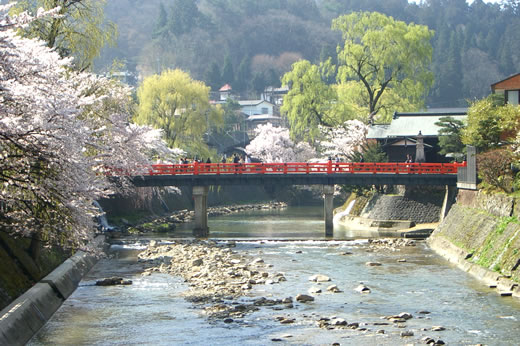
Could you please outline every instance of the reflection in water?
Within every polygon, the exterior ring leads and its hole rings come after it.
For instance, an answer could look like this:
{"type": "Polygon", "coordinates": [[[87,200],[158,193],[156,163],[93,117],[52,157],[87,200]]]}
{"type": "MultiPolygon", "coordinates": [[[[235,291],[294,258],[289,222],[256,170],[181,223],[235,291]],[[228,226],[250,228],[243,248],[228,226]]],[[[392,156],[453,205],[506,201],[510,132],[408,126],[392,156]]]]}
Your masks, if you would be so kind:
{"type": "MultiPolygon", "coordinates": [[[[290,208],[279,210],[255,210],[242,213],[231,214],[213,218],[209,218],[208,225],[210,229],[210,233],[209,237],[215,239],[232,238],[239,239],[243,238],[266,239],[307,239],[322,240],[326,239],[322,207],[288,207],[290,208]]],[[[371,238],[379,236],[377,231],[352,231],[335,224],[334,229],[334,235],[333,239],[340,240],[346,240],[362,238],[371,238]]],[[[191,237],[192,233],[193,225],[189,223],[179,225],[177,230],[173,233],[167,235],[175,237],[191,237]]]]}
{"type": "MultiPolygon", "coordinates": [[[[315,301],[309,304],[295,303],[292,309],[276,310],[272,307],[265,307],[230,324],[221,321],[209,322],[200,307],[186,301],[181,293],[189,287],[178,278],[160,274],[143,277],[139,275],[143,267],[135,261],[136,246],[142,238],[128,240],[127,245],[113,246],[116,257],[102,260],[87,276],[80,286],[32,341],[30,345],[126,345],[130,344],[169,345],[179,344],[208,345],[269,345],[272,339],[281,339],[285,344],[302,345],[322,345],[337,342],[343,345],[386,345],[421,344],[424,337],[440,338],[448,344],[467,345],[471,344],[516,345],[520,337],[520,303],[510,298],[502,298],[463,272],[453,267],[429,250],[424,243],[394,251],[373,250],[366,239],[351,240],[353,235],[336,227],[334,240],[325,242],[321,208],[293,208],[285,211],[263,212],[230,215],[209,220],[211,237],[241,239],[235,250],[262,258],[274,267],[268,269],[272,273],[283,272],[288,281],[276,284],[255,286],[250,296],[236,302],[249,302],[256,297],[282,298],[308,292],[311,287],[318,286],[325,292],[329,284],[336,284],[343,292],[315,294],[315,301]],[[316,322],[319,317],[342,317],[350,323],[357,322],[364,331],[350,329],[328,330],[318,328],[316,322]],[[96,279],[113,275],[123,276],[134,281],[133,286],[99,287],[93,285],[96,279]],[[415,317],[400,325],[383,320],[381,316],[394,315],[403,312],[410,312],[415,317]],[[331,283],[320,284],[308,282],[308,277],[319,273],[331,277],[331,283]],[[361,294],[353,290],[361,282],[371,288],[371,294],[361,294]],[[284,325],[275,320],[278,315],[296,319],[293,324],[284,325]],[[404,338],[399,336],[403,330],[412,330],[415,336],[404,338]],[[432,326],[443,326],[446,330],[438,332],[431,331],[432,326]],[[380,262],[380,267],[368,267],[365,262],[380,262]],[[292,240],[278,241],[285,237],[292,240]]],[[[172,236],[178,237],[191,236],[191,225],[185,225],[172,236]]],[[[169,241],[162,233],[159,239],[169,241]]]]}

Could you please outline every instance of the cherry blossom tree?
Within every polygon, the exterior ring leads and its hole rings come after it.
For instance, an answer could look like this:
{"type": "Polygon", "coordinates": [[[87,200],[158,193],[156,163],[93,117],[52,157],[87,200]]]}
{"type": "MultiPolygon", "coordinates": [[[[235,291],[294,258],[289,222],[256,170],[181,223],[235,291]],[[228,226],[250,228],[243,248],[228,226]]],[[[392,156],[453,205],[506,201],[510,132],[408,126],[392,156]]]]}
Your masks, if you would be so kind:
{"type": "Polygon", "coordinates": [[[369,127],[359,120],[348,120],[339,126],[333,127],[320,127],[323,140],[319,143],[322,149],[322,155],[329,157],[337,156],[344,160],[348,159],[354,152],[358,150],[361,145],[366,142],[366,134],[369,127]]]}
{"type": "Polygon", "coordinates": [[[259,125],[255,130],[255,137],[245,149],[248,154],[264,162],[305,162],[314,157],[316,154],[313,148],[307,142],[294,143],[290,138],[289,129],[281,127],[276,127],[269,123],[264,125],[259,125]]]}
{"type": "Polygon", "coordinates": [[[92,235],[94,227],[93,217],[98,213],[92,202],[119,190],[107,175],[107,167],[125,172],[133,172],[136,168],[148,163],[147,155],[152,152],[162,155],[175,154],[161,142],[161,132],[144,126],[139,126],[130,123],[131,100],[129,90],[113,81],[97,77],[91,74],[72,72],[72,59],[63,59],[42,41],[18,37],[15,29],[32,21],[26,12],[10,19],[6,13],[9,6],[0,6],[0,185],[0,229],[15,235],[30,237],[37,246],[41,241],[68,246],[82,246],[92,235]]]}

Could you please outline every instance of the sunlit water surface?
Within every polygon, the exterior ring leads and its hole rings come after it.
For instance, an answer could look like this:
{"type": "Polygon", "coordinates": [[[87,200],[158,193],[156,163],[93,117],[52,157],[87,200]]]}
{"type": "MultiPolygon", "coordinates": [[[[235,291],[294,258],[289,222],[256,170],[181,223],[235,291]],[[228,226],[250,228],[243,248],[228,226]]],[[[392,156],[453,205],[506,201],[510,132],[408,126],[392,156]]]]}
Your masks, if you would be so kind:
{"type": "Polygon", "coordinates": [[[218,217],[209,221],[211,237],[217,239],[239,239],[235,250],[263,258],[273,272],[284,272],[288,281],[276,284],[255,286],[249,297],[240,299],[246,303],[261,296],[277,298],[294,297],[299,293],[307,293],[309,288],[319,286],[325,292],[328,285],[335,284],[344,292],[316,294],[314,302],[307,304],[296,303],[293,309],[276,310],[268,306],[229,324],[219,321],[208,321],[200,308],[184,300],[181,294],[188,287],[181,279],[162,274],[141,277],[141,264],[136,264],[135,256],[150,238],[167,241],[172,237],[188,237],[191,231],[190,224],[172,234],[151,235],[145,238],[131,239],[112,247],[114,258],[101,260],[81,283],[79,287],[29,344],[34,345],[260,345],[275,343],[302,345],[329,345],[335,342],[345,345],[387,345],[424,344],[423,337],[430,337],[454,345],[518,345],[520,338],[520,303],[513,298],[502,298],[465,273],[453,267],[435,254],[423,243],[396,251],[370,252],[366,233],[353,234],[339,228],[335,229],[335,240],[324,240],[322,209],[306,207],[275,211],[260,211],[218,217]],[[337,330],[320,329],[316,323],[319,317],[341,317],[350,322],[358,322],[365,331],[347,329],[337,330]],[[95,279],[117,275],[133,280],[133,286],[94,287],[95,279]],[[380,325],[382,316],[397,314],[407,311],[414,316],[401,328],[395,324],[380,325]],[[318,273],[330,276],[333,281],[319,285],[308,281],[308,277],[318,273]],[[294,318],[295,324],[283,325],[276,320],[277,315],[294,318]],[[353,291],[362,282],[370,288],[371,294],[363,294],[353,291]],[[401,337],[400,333],[405,330],[413,331],[413,337],[401,337]],[[365,266],[368,261],[382,263],[379,267],[365,266]],[[445,331],[431,331],[432,326],[443,326],[445,331]],[[384,334],[375,333],[384,329],[384,334]]]}

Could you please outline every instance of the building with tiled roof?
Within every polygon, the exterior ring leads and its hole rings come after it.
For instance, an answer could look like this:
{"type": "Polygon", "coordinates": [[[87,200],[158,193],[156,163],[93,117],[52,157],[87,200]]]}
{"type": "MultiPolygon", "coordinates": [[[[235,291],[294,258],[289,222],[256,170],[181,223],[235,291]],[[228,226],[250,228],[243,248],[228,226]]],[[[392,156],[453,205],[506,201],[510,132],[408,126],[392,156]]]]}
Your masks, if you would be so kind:
{"type": "Polygon", "coordinates": [[[465,121],[467,117],[467,108],[454,108],[452,109],[433,109],[423,112],[406,113],[402,112],[395,112],[392,120],[390,124],[377,124],[370,127],[366,137],[370,141],[376,141],[381,145],[388,156],[390,162],[404,162],[408,154],[415,158],[416,148],[416,139],[420,132],[424,138],[425,153],[427,162],[446,162],[452,160],[439,154],[438,140],[440,127],[434,124],[444,117],[450,117],[465,121]]]}

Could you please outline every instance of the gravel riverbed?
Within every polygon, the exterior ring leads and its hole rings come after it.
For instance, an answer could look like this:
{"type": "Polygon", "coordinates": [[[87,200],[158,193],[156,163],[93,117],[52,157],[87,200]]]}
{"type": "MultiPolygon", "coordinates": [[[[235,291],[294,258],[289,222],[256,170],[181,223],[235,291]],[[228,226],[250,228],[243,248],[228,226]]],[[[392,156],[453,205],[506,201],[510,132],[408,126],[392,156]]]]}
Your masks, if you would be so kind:
{"type": "MultiPolygon", "coordinates": [[[[185,298],[194,304],[210,321],[241,325],[243,319],[261,309],[269,309],[279,312],[272,317],[278,323],[288,325],[302,323],[324,330],[349,330],[353,333],[379,335],[387,333],[403,340],[413,337],[418,333],[425,336],[417,340],[424,344],[438,345],[445,344],[435,333],[444,330],[443,326],[433,325],[416,329],[408,328],[407,323],[413,319],[427,319],[430,311],[418,310],[413,313],[398,311],[391,315],[380,316],[378,320],[369,322],[363,321],[348,321],[340,316],[326,316],[314,314],[309,311],[310,304],[319,304],[319,297],[323,294],[336,294],[340,303],[342,294],[370,294],[371,288],[359,281],[349,292],[344,292],[347,288],[339,287],[326,275],[318,273],[298,280],[306,280],[314,285],[305,292],[300,292],[292,296],[276,290],[268,295],[259,295],[254,291],[255,286],[268,285],[275,285],[288,280],[286,273],[279,272],[262,257],[256,257],[235,250],[236,243],[232,241],[221,241],[180,240],[164,245],[153,240],[148,247],[138,255],[139,260],[146,268],[142,275],[147,276],[157,272],[182,277],[189,287],[184,293],[185,298]],[[430,332],[434,335],[424,335],[430,332]]],[[[416,246],[416,241],[405,239],[379,239],[370,241],[365,252],[396,252],[405,247],[416,246]]],[[[383,264],[376,262],[366,262],[367,267],[378,267],[383,264]]],[[[351,252],[343,252],[338,255],[349,256],[351,252]]],[[[281,341],[285,338],[274,338],[270,341],[281,341]]],[[[406,258],[398,261],[406,263],[406,258]]],[[[292,337],[285,334],[286,339],[292,337]]]]}

